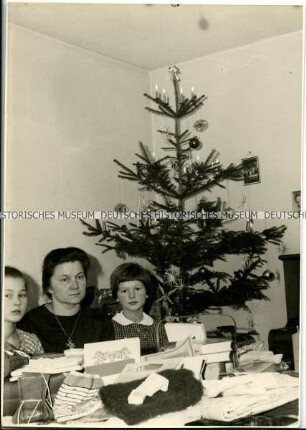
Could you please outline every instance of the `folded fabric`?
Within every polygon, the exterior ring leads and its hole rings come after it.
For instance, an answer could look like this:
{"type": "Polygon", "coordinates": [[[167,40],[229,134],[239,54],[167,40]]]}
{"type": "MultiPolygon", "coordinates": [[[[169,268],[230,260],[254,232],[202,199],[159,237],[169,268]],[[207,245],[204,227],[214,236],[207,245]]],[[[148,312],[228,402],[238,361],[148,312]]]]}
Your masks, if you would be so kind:
{"type": "Polygon", "coordinates": [[[237,350],[238,356],[247,352],[248,351],[263,351],[265,350],[263,341],[260,341],[256,342],[238,347],[237,350]]]}
{"type": "Polygon", "coordinates": [[[168,390],[169,382],[166,378],[157,373],[153,373],[146,377],[146,378],[138,387],[132,390],[128,398],[128,403],[136,405],[143,404],[144,400],[148,396],[152,397],[155,393],[161,390],[165,392],[168,390]]]}
{"type": "Polygon", "coordinates": [[[208,398],[204,397],[202,401],[202,418],[219,421],[231,421],[251,415],[254,415],[277,407],[290,402],[299,398],[299,391],[298,387],[294,387],[290,388],[275,388],[271,390],[269,394],[263,395],[234,396],[228,397],[208,398]]]}
{"type": "Polygon", "coordinates": [[[216,397],[221,394],[224,396],[228,395],[257,394],[262,394],[264,389],[265,391],[277,388],[299,388],[299,379],[288,375],[274,372],[268,373],[249,374],[230,377],[226,377],[221,380],[205,380],[203,383],[205,390],[205,397],[216,397]]]}
{"type": "MultiPolygon", "coordinates": [[[[56,395],[53,407],[54,415],[57,422],[66,422],[77,418],[82,411],[81,416],[84,416],[84,408],[81,412],[78,406],[76,409],[75,406],[86,400],[99,399],[99,389],[103,386],[103,382],[100,376],[72,371],[66,376],[56,395]]],[[[88,407],[88,414],[92,412],[88,407]]],[[[97,404],[94,405],[98,408],[97,404]]],[[[102,405],[100,405],[101,409],[102,405]]]]}
{"type": "Polygon", "coordinates": [[[231,396],[250,395],[264,395],[268,392],[267,391],[263,385],[260,382],[256,381],[250,381],[250,382],[236,386],[234,386],[225,390],[222,392],[222,396],[231,396]]]}
{"type": "Polygon", "coordinates": [[[62,418],[61,422],[65,422],[66,424],[87,423],[103,421],[107,420],[111,416],[105,409],[100,398],[94,398],[92,399],[83,401],[77,404],[71,408],[68,416],[62,418]]]}
{"type": "Polygon", "coordinates": [[[192,371],[185,369],[176,370],[170,369],[158,373],[169,380],[169,387],[167,392],[159,391],[152,396],[145,399],[143,404],[137,405],[128,404],[128,398],[132,390],[138,387],[143,381],[143,379],[124,383],[119,383],[101,387],[100,394],[103,403],[109,412],[118,417],[123,419],[128,425],[133,425],[157,416],[171,412],[184,410],[188,407],[197,403],[202,398],[203,390],[202,383],[194,377],[192,371]]]}
{"type": "Polygon", "coordinates": [[[282,361],[283,354],[275,354],[271,351],[248,351],[240,356],[239,359],[239,365],[241,365],[252,362],[268,362],[276,364],[278,364],[282,361]]]}

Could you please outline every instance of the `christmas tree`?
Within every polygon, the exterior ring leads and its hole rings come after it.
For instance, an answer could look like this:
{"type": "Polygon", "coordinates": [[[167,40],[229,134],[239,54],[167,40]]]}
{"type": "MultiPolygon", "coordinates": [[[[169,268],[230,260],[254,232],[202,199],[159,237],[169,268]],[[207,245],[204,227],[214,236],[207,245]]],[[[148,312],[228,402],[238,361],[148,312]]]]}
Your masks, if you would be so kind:
{"type": "MultiPolygon", "coordinates": [[[[215,186],[224,188],[223,181],[241,181],[243,177],[243,168],[241,164],[237,165],[231,164],[225,169],[217,159],[218,153],[213,149],[204,161],[192,161],[191,153],[200,145],[199,139],[191,135],[189,130],[182,130],[182,120],[201,108],[206,98],[204,95],[198,97],[193,93],[190,98],[185,98],[180,91],[180,70],[175,66],[170,66],[169,70],[174,90],[174,106],[170,105],[168,96],[156,92],[155,98],[148,94],[143,95],[152,102],[154,107],[145,107],[150,113],[170,118],[173,123],[173,130],[157,130],[166,140],[168,146],[162,147],[165,155],[157,160],[141,142],[140,153],[136,155],[138,159],[130,169],[115,158],[114,162],[120,167],[119,178],[137,182],[140,190],[145,190],[161,197],[150,200],[144,211],[140,212],[137,221],[130,221],[123,223],[109,221],[105,223],[97,219],[94,226],[83,220],[81,221],[86,227],[85,235],[99,237],[97,245],[102,246],[104,252],[113,250],[122,258],[130,257],[146,259],[153,267],[159,284],[160,302],[166,315],[184,315],[200,312],[210,306],[232,306],[238,308],[244,307],[247,301],[257,299],[268,299],[264,293],[273,277],[273,273],[267,271],[262,274],[262,268],[265,262],[264,257],[268,244],[280,245],[286,226],[268,228],[262,231],[254,231],[251,216],[244,231],[232,231],[225,228],[223,216],[224,203],[220,198],[211,202],[206,196],[215,186]],[[232,273],[217,270],[215,266],[218,261],[226,261],[227,255],[242,255],[242,266],[232,273]],[[200,197],[193,210],[186,211],[186,207],[196,196],[200,197]]],[[[205,120],[199,120],[197,126],[203,130],[206,126],[205,120]]],[[[118,211],[126,211],[124,204],[118,211]]]]}

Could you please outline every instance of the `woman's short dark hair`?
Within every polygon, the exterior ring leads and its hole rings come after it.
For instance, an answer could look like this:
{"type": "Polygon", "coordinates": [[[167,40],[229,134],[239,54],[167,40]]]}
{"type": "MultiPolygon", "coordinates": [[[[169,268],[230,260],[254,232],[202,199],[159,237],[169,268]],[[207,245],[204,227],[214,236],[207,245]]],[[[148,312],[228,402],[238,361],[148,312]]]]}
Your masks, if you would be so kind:
{"type": "Polygon", "coordinates": [[[55,249],[48,253],[45,257],[43,262],[42,275],[42,287],[44,292],[48,297],[52,297],[48,291],[50,287],[50,278],[53,276],[54,270],[58,265],[69,262],[74,262],[78,261],[82,266],[86,279],[87,277],[87,272],[90,266],[90,261],[88,255],[82,250],[78,248],[74,247],[69,247],[65,248],[61,248],[55,249]]]}
{"type": "Polygon", "coordinates": [[[155,294],[154,287],[153,276],[148,270],[142,267],[136,263],[123,263],[116,268],[112,273],[110,277],[110,285],[112,293],[113,298],[117,298],[118,289],[121,282],[132,281],[136,280],[142,282],[146,290],[147,295],[152,299],[155,294]]]}
{"type": "Polygon", "coordinates": [[[26,289],[27,287],[27,281],[25,277],[21,271],[11,266],[5,266],[4,275],[5,277],[18,278],[22,279],[24,281],[25,287],[26,289]]]}

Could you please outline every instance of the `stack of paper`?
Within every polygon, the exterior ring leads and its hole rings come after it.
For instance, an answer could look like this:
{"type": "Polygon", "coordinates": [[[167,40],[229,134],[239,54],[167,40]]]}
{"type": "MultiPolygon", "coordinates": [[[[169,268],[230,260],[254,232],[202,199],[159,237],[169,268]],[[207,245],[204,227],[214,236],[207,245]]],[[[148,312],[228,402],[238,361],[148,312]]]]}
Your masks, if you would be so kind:
{"type": "Polygon", "coordinates": [[[207,364],[212,363],[227,362],[231,361],[234,348],[234,344],[232,340],[219,338],[212,339],[207,339],[201,347],[200,346],[199,353],[200,355],[204,356],[205,360],[207,364]]]}
{"type": "Polygon", "coordinates": [[[11,382],[21,377],[23,372],[32,373],[39,373],[54,374],[76,370],[81,370],[83,367],[79,359],[74,357],[70,358],[66,357],[46,358],[42,357],[37,359],[31,359],[27,365],[12,372],[11,373],[11,382]]]}
{"type": "Polygon", "coordinates": [[[168,359],[180,358],[185,357],[191,357],[196,355],[194,349],[194,345],[190,337],[187,337],[182,343],[178,342],[174,348],[166,350],[162,352],[157,353],[144,356],[141,357],[141,361],[146,361],[151,362],[163,360],[168,359]]]}
{"type": "Polygon", "coordinates": [[[165,323],[165,329],[167,336],[169,342],[174,342],[183,341],[187,338],[190,337],[193,342],[200,343],[202,344],[207,338],[204,324],[200,323],[165,323]]]}

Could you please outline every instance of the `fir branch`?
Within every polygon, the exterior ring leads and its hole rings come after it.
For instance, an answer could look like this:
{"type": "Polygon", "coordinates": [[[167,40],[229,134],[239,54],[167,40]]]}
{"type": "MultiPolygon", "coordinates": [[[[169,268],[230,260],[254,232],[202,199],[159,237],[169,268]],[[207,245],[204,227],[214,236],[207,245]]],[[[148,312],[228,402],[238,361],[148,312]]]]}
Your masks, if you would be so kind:
{"type": "Polygon", "coordinates": [[[159,111],[156,110],[148,107],[144,108],[147,110],[148,110],[148,111],[158,115],[172,117],[170,114],[159,111]]]}
{"type": "Polygon", "coordinates": [[[167,131],[159,129],[156,131],[159,132],[159,133],[168,135],[175,136],[175,133],[174,133],[167,131]]]}
{"type": "Polygon", "coordinates": [[[101,225],[99,220],[95,220],[95,227],[81,219],[81,223],[90,231],[86,232],[83,232],[84,235],[89,236],[97,236],[103,234],[103,229],[101,225]]]}
{"type": "Polygon", "coordinates": [[[168,151],[172,151],[175,149],[172,147],[161,147],[161,149],[168,151]]]}
{"type": "Polygon", "coordinates": [[[263,233],[262,231],[261,235],[266,241],[275,245],[280,245],[282,241],[282,238],[287,228],[287,227],[283,225],[279,227],[272,227],[268,229],[263,230],[263,233]]]}
{"type": "Polygon", "coordinates": [[[119,160],[114,160],[122,169],[119,173],[119,177],[132,181],[136,181],[146,189],[164,194],[166,196],[173,198],[178,198],[177,188],[172,182],[170,177],[168,168],[161,163],[167,158],[165,157],[158,161],[152,162],[143,144],[140,141],[140,146],[142,154],[135,154],[145,162],[145,164],[136,164],[137,172],[133,171],[118,161],[119,160]]]}
{"type": "Polygon", "coordinates": [[[170,107],[170,106],[164,103],[160,103],[159,108],[161,112],[163,112],[168,115],[172,117],[172,119],[175,115],[175,113],[170,107]]]}
{"type": "Polygon", "coordinates": [[[157,104],[160,110],[167,111],[173,118],[175,115],[175,113],[168,103],[164,102],[162,99],[158,98],[154,98],[148,94],[147,93],[143,93],[145,94],[143,95],[152,101],[156,104],[157,104]]]}
{"type": "Polygon", "coordinates": [[[185,131],[177,136],[177,138],[180,142],[188,133],[190,134],[189,130],[187,128],[185,131]]]}
{"type": "Polygon", "coordinates": [[[183,116],[187,116],[193,113],[201,107],[206,99],[206,95],[203,95],[198,98],[194,96],[190,99],[186,98],[182,104],[181,104],[179,109],[177,113],[177,118],[181,118],[183,116]]]}
{"type": "Polygon", "coordinates": [[[235,166],[234,164],[230,164],[226,169],[222,169],[220,165],[208,166],[205,161],[204,163],[194,163],[194,164],[190,172],[185,175],[182,182],[182,188],[183,198],[189,198],[193,196],[203,192],[210,191],[213,187],[217,186],[222,188],[226,187],[221,183],[225,180],[241,181],[243,179],[241,173],[241,165],[235,166]],[[211,175],[214,175],[214,178],[210,178],[211,175]]]}

